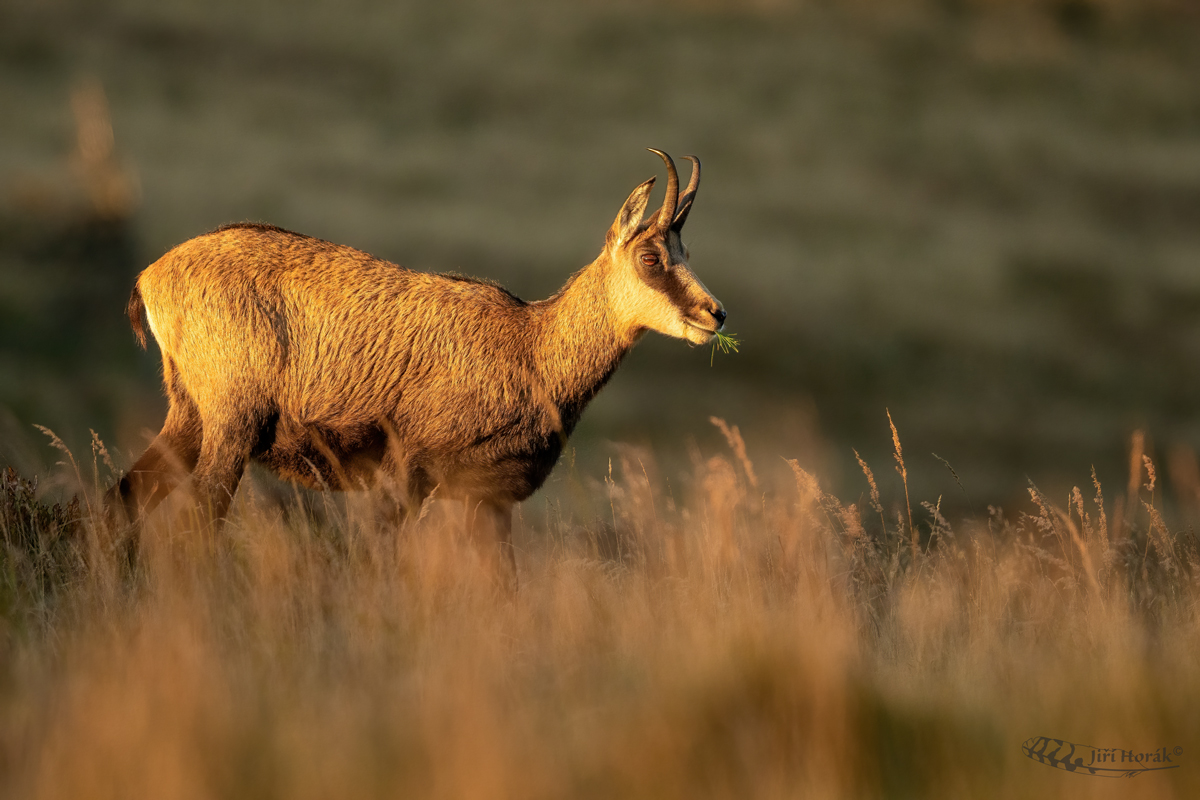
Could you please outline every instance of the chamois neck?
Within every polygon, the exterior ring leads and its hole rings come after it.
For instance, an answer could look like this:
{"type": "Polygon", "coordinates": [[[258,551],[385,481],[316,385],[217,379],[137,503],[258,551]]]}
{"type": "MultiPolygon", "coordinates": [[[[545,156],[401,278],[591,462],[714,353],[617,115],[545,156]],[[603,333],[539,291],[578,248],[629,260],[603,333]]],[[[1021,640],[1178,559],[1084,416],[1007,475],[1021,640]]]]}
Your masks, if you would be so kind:
{"type": "Polygon", "coordinates": [[[622,330],[615,319],[607,286],[607,276],[611,264],[605,252],[595,261],[571,277],[557,294],[541,303],[540,325],[537,360],[543,383],[558,410],[565,433],[570,433],[587,404],[604,385],[639,337],[640,332],[622,330]]]}

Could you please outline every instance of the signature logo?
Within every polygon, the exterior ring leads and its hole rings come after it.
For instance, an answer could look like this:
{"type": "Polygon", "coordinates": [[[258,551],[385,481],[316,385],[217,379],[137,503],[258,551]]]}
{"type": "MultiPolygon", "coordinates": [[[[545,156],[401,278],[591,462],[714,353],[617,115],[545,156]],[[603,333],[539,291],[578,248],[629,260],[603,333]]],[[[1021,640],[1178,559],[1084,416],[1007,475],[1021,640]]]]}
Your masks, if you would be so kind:
{"type": "Polygon", "coordinates": [[[1043,764],[1070,772],[1101,777],[1132,777],[1148,772],[1178,768],[1181,764],[1175,762],[1183,753],[1182,747],[1159,747],[1153,750],[1145,751],[1097,747],[1091,745],[1077,744],[1049,737],[1040,736],[1027,739],[1020,748],[1026,756],[1043,764]]]}

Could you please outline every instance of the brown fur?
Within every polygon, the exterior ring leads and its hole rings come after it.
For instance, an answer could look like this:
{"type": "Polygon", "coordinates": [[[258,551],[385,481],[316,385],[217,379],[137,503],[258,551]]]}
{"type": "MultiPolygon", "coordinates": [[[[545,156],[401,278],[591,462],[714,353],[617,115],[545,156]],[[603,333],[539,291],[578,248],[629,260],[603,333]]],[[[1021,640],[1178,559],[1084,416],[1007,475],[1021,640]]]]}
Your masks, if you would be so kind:
{"type": "Polygon", "coordinates": [[[110,505],[135,523],[191,472],[195,494],[218,519],[224,515],[248,459],[254,459],[288,479],[316,488],[352,489],[371,485],[381,472],[400,486],[407,508],[415,511],[436,486],[440,497],[461,497],[507,544],[512,505],[530,496],[545,480],[585,408],[647,328],[701,343],[722,325],[725,312],[689,270],[678,230],[640,222],[654,178],[635,189],[614,222],[602,253],[548,300],[526,303],[494,283],[456,276],[413,272],[354,249],[261,224],[231,224],[177,246],[141,273],[127,308],[135,333],[143,343],[142,310],[162,351],[164,384],[171,405],[161,434],[110,494],[110,505]],[[650,252],[667,267],[648,269],[639,258],[650,252]]]}

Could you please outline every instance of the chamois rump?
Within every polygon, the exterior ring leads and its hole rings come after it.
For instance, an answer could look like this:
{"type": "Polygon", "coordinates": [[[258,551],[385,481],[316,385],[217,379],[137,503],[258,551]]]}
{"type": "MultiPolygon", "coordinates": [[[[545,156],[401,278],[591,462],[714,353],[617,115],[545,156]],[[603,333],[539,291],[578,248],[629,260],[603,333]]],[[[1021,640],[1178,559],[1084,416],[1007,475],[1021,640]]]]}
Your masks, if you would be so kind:
{"type": "Polygon", "coordinates": [[[690,182],[681,195],[676,167],[668,154],[652,149],[667,165],[665,200],[656,214],[642,220],[655,177],[635,187],[608,230],[602,253],[546,301],[525,302],[489,280],[411,271],[354,249],[262,224],[232,223],[173,248],[139,275],[127,308],[134,332],[144,348],[143,314],[160,348],[169,409],[162,430],[106,498],[110,516],[136,531],[141,519],[190,474],[195,498],[214,520],[223,519],[249,459],[311,488],[352,489],[372,485],[381,473],[396,484],[406,513],[412,513],[437,487],[438,497],[464,499],[475,536],[496,536],[501,548],[483,548],[489,560],[502,551],[515,578],[515,559],[510,542],[512,505],[529,497],[545,481],[585,408],[648,329],[704,345],[724,326],[726,311],[690,270],[680,234],[700,185],[700,162],[693,155],[690,182]]]}

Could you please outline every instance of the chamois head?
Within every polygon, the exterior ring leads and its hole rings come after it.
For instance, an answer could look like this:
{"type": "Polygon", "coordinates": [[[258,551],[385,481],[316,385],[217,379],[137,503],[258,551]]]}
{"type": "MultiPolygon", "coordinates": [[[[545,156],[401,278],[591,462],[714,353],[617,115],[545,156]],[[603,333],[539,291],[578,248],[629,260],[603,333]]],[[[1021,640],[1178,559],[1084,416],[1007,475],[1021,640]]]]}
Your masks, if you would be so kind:
{"type": "Polygon", "coordinates": [[[659,211],[647,220],[642,219],[655,178],[651,178],[635,188],[624,204],[607,234],[606,250],[613,268],[609,275],[609,291],[615,315],[625,328],[637,334],[647,329],[686,340],[693,344],[706,344],[723,326],[726,314],[721,304],[696,277],[687,263],[689,252],[679,236],[695,198],[700,178],[700,161],[695,156],[686,156],[693,164],[690,182],[681,196],[675,163],[665,152],[650,149],[664,160],[668,171],[666,195],[659,211]]]}

